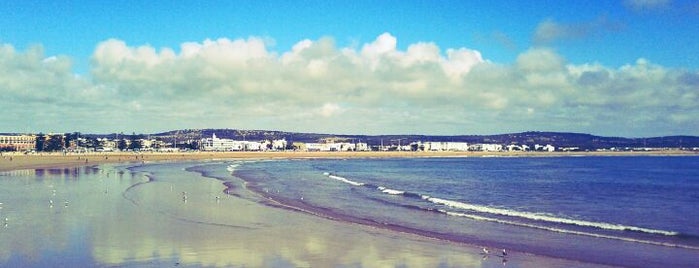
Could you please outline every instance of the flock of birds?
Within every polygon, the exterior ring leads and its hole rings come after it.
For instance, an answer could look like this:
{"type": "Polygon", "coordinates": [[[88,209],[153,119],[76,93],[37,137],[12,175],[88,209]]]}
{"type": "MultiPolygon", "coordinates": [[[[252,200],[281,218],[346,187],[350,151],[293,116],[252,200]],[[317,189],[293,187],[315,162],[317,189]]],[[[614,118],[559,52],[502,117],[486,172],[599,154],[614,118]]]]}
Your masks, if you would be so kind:
{"type": "MultiPolygon", "coordinates": [[[[481,255],[482,254],[484,259],[487,259],[490,255],[491,253],[489,249],[483,246],[481,255]]],[[[506,257],[507,257],[508,253],[507,253],[506,249],[502,249],[501,254],[496,256],[503,258],[503,265],[505,265],[507,261],[506,257]]],[[[184,192],[181,192],[183,202],[187,202],[188,197],[186,191],[182,191],[184,192]]],[[[4,217],[3,222],[4,227],[8,226],[9,219],[6,217],[4,217]]],[[[49,207],[53,207],[54,203],[53,199],[49,199],[49,207]]],[[[64,203],[64,207],[68,207],[69,203],[70,202],[66,200],[64,203]]],[[[56,191],[54,188],[52,191],[52,196],[56,196],[56,191]]],[[[220,198],[219,196],[215,196],[216,202],[220,202],[220,198]]],[[[3,208],[4,203],[0,202],[0,212],[3,208]]],[[[171,189],[172,191],[172,187],[171,185],[171,189]]]]}
{"type": "MultiPolygon", "coordinates": [[[[4,217],[3,222],[3,227],[8,227],[9,219],[8,217],[4,217]]],[[[49,199],[49,207],[52,208],[54,207],[54,203],[53,199],[49,199]]],[[[66,200],[65,202],[64,200],[64,207],[68,207],[69,203],[70,202],[66,200]]],[[[52,196],[56,196],[56,189],[52,190],[52,196]]],[[[3,208],[4,203],[0,202],[0,212],[3,208]]]]}

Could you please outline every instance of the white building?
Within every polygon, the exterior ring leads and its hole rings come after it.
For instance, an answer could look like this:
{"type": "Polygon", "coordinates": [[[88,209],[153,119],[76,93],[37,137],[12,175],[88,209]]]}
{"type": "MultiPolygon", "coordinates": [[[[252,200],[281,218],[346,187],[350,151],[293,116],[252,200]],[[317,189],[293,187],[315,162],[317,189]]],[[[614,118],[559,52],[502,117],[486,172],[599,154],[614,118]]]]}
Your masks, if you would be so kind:
{"type": "Polygon", "coordinates": [[[355,146],[356,151],[369,151],[371,150],[368,144],[367,143],[363,143],[359,142],[361,143],[356,143],[355,146]]]}
{"type": "Polygon", "coordinates": [[[221,139],[216,137],[215,132],[211,138],[205,138],[201,140],[200,145],[201,150],[208,151],[230,151],[234,149],[237,145],[234,140],[228,139],[221,139]]]}
{"type": "Polygon", "coordinates": [[[555,151],[555,147],[552,145],[548,144],[544,146],[543,145],[535,144],[534,149],[535,147],[535,151],[542,151],[553,152],[555,151]]]}
{"type": "Polygon", "coordinates": [[[418,143],[418,148],[422,148],[425,151],[469,151],[469,144],[465,142],[425,142],[423,143],[418,143]]]}
{"type": "MultiPolygon", "coordinates": [[[[306,143],[305,146],[307,151],[355,151],[357,147],[355,144],[349,143],[306,143]]],[[[368,145],[364,144],[365,145],[368,149],[368,145]]]]}
{"type": "Polygon", "coordinates": [[[286,140],[284,139],[280,139],[282,140],[274,140],[271,142],[271,146],[272,150],[284,150],[286,149],[288,144],[286,140]]]}
{"type": "MultiPolygon", "coordinates": [[[[200,149],[204,151],[263,151],[268,149],[268,144],[271,144],[267,141],[263,142],[247,141],[243,141],[221,138],[217,138],[214,133],[211,138],[205,138],[200,141],[200,149]]],[[[276,140],[271,142],[273,149],[275,144],[280,146],[283,145],[283,149],[286,145],[286,140],[276,140]]]]}
{"type": "Polygon", "coordinates": [[[98,149],[98,151],[103,151],[107,152],[116,151],[118,146],[118,140],[111,140],[107,138],[98,138],[97,140],[101,148],[98,149]]]}
{"type": "Polygon", "coordinates": [[[506,146],[507,151],[527,151],[530,149],[528,145],[521,145],[511,144],[506,146]]]}
{"type": "Polygon", "coordinates": [[[501,151],[503,150],[503,146],[499,144],[475,144],[470,147],[470,150],[477,151],[481,151],[492,152],[501,151]]]}

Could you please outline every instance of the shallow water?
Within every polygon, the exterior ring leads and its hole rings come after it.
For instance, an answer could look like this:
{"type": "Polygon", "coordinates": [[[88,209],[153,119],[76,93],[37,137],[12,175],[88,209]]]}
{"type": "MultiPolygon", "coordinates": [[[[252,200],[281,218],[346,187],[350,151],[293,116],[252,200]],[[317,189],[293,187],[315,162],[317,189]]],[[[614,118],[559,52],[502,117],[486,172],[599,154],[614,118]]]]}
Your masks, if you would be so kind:
{"type": "Polygon", "coordinates": [[[103,165],[94,167],[27,170],[0,173],[0,250],[0,267],[42,267],[221,266],[244,267],[485,267],[500,267],[504,264],[511,267],[554,267],[587,266],[582,263],[540,257],[513,251],[505,263],[501,257],[480,255],[478,248],[372,227],[330,220],[285,208],[246,189],[242,181],[226,171],[229,161],[150,163],[140,166],[103,165]]]}
{"type": "Polygon", "coordinates": [[[438,158],[404,159],[293,160],[256,162],[239,165],[236,174],[248,181],[261,193],[277,200],[331,217],[445,240],[518,250],[549,256],[602,264],[637,267],[690,267],[699,262],[699,212],[694,208],[699,201],[699,161],[694,157],[573,157],[569,158],[438,158]]]}

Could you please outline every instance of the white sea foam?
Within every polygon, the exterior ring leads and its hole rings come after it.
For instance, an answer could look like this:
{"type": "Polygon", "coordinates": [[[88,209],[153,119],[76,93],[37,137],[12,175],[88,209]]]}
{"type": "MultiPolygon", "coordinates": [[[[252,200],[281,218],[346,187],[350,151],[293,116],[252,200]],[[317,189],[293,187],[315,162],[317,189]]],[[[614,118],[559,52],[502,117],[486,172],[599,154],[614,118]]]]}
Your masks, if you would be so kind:
{"type": "Polygon", "coordinates": [[[581,226],[620,231],[633,231],[671,236],[678,235],[677,232],[661,230],[625,225],[581,220],[575,220],[528,212],[515,211],[506,209],[488,207],[476,205],[455,201],[433,197],[423,196],[423,199],[433,203],[455,208],[474,211],[484,213],[515,217],[523,218],[532,220],[581,226]]]}
{"type": "Polygon", "coordinates": [[[234,172],[239,165],[237,164],[232,164],[227,167],[227,171],[232,172],[234,172]]]}
{"type": "MultiPolygon", "coordinates": [[[[421,195],[421,199],[437,204],[460,209],[495,215],[499,215],[552,223],[565,224],[609,230],[622,231],[631,231],[670,236],[675,236],[679,234],[678,232],[639,227],[619,224],[570,219],[557,217],[549,215],[498,208],[489,207],[434,197],[426,195],[421,195]]],[[[329,178],[335,179],[352,185],[359,186],[366,185],[363,183],[352,181],[342,177],[334,175],[328,175],[329,178]]],[[[390,189],[380,185],[377,189],[384,193],[394,195],[401,195],[405,193],[404,191],[390,189]]],[[[541,227],[537,225],[531,225],[522,223],[518,223],[518,225],[554,231],[560,230],[558,228],[548,227],[541,227]]],[[[491,218],[476,216],[477,215],[463,214],[477,220],[491,219],[491,218]]],[[[507,223],[511,224],[515,222],[500,220],[495,220],[503,223],[507,223]]],[[[566,230],[566,232],[576,232],[566,230]]]]}
{"type": "Polygon", "coordinates": [[[343,177],[338,176],[334,175],[328,175],[329,178],[344,182],[355,186],[363,186],[364,184],[365,183],[361,183],[349,180],[343,177]]]}
{"type": "Polygon", "coordinates": [[[493,222],[537,229],[540,229],[555,232],[578,235],[609,239],[619,240],[623,241],[647,244],[670,247],[685,248],[695,250],[699,250],[699,247],[687,245],[670,243],[630,238],[626,237],[592,233],[579,231],[568,230],[559,228],[543,226],[512,221],[498,219],[463,213],[445,211],[440,209],[439,211],[447,215],[452,216],[463,217],[476,220],[493,222]]]}
{"type": "Polygon", "coordinates": [[[376,188],[384,193],[392,195],[401,195],[405,193],[404,191],[397,190],[391,189],[381,186],[380,186],[376,188]]]}

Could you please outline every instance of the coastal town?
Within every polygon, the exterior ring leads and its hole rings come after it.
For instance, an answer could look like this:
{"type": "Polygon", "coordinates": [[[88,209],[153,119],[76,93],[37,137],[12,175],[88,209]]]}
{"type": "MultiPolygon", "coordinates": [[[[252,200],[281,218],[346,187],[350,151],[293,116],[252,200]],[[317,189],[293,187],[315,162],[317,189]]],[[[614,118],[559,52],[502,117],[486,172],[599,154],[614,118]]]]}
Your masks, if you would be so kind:
{"type": "MultiPolygon", "coordinates": [[[[277,151],[324,152],[414,151],[427,152],[560,152],[591,151],[589,148],[567,144],[562,146],[551,143],[537,143],[531,138],[529,143],[516,141],[502,142],[475,142],[434,140],[440,137],[425,137],[431,139],[426,141],[406,138],[386,139],[370,139],[365,137],[366,141],[356,138],[330,135],[311,141],[292,141],[284,137],[272,137],[261,139],[240,139],[219,137],[214,131],[210,136],[203,136],[200,132],[198,137],[183,135],[176,135],[165,138],[163,136],[115,134],[111,137],[107,136],[85,135],[75,133],[43,134],[0,134],[0,152],[16,152],[21,153],[52,152],[77,153],[100,152],[176,152],[191,151],[214,152],[254,152],[277,151]]],[[[692,144],[687,147],[654,147],[644,146],[596,148],[592,151],[665,151],[670,150],[693,151],[699,151],[698,147],[692,144]]]]}

